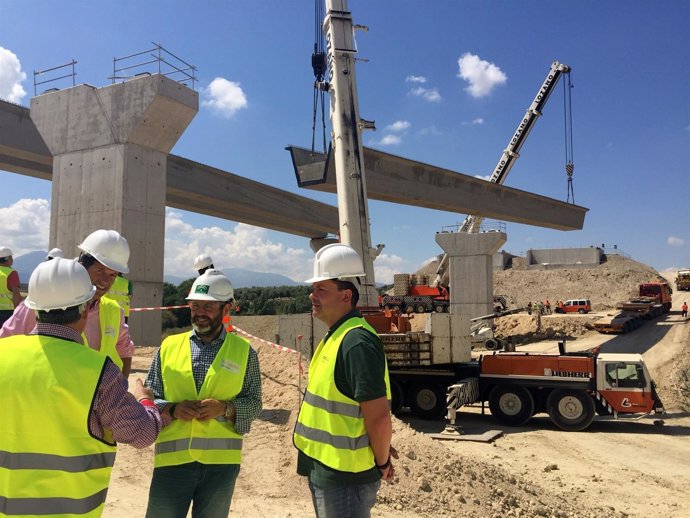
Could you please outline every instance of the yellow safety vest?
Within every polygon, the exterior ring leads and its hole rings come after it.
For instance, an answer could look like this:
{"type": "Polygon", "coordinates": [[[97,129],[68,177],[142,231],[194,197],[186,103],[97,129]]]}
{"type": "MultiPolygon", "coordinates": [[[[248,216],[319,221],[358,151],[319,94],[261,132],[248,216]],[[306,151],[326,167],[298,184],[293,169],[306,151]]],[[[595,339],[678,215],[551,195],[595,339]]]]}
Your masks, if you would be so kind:
{"type": "MultiPolygon", "coordinates": [[[[222,401],[232,401],[241,391],[245,375],[250,346],[248,341],[232,333],[228,333],[205,378],[198,394],[192,372],[190,332],[169,336],[163,342],[160,349],[161,370],[165,399],[171,402],[179,402],[185,400],[201,400],[210,398],[222,401]]],[[[242,435],[236,432],[233,423],[227,422],[223,416],[204,421],[194,419],[190,421],[174,420],[167,426],[163,428],[156,441],[154,467],[178,465],[197,461],[204,464],[241,464],[242,435]]]]}
{"type": "MultiPolygon", "coordinates": [[[[99,313],[100,333],[101,339],[100,352],[108,357],[122,370],[123,366],[123,362],[118,353],[116,345],[119,338],[121,307],[113,300],[104,296],[100,298],[98,311],[99,313]]],[[[85,335],[81,334],[85,344],[88,348],[88,341],[85,335]]]]}
{"type": "Polygon", "coordinates": [[[129,280],[121,276],[117,276],[113,284],[108,292],[107,297],[117,302],[124,312],[125,317],[129,317],[130,313],[130,307],[131,299],[129,291],[129,287],[130,283],[129,280]]]}
{"type": "Polygon", "coordinates": [[[7,280],[9,276],[14,270],[13,268],[6,266],[0,266],[0,310],[5,311],[13,311],[15,307],[13,300],[13,292],[7,288],[7,280]]]}
{"type": "MultiPolygon", "coordinates": [[[[373,451],[370,445],[359,403],[341,393],[336,386],[334,376],[336,361],[339,349],[346,334],[356,328],[363,328],[375,335],[375,331],[362,317],[353,317],[344,322],[326,341],[322,340],[313,355],[310,365],[308,383],[293,436],[294,445],[306,455],[336,470],[355,473],[363,472],[375,466],[375,460],[373,451]]],[[[385,370],[386,393],[390,405],[391,393],[387,364],[385,370]]]]}
{"type": "Polygon", "coordinates": [[[116,451],[115,444],[93,438],[88,429],[89,415],[105,363],[105,357],[76,343],[54,337],[35,335],[17,335],[0,340],[0,406],[4,414],[0,428],[0,516],[23,517],[101,517],[116,451]]]}

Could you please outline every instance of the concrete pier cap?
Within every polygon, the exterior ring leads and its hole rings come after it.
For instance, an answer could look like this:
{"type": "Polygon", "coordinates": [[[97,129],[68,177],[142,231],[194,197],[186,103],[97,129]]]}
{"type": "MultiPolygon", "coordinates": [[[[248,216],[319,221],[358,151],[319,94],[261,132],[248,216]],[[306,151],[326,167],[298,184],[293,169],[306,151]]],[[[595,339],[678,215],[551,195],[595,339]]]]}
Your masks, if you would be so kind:
{"type": "Polygon", "coordinates": [[[448,256],[450,303],[450,312],[462,314],[470,318],[487,315],[493,312],[493,255],[507,242],[507,235],[503,232],[487,232],[473,233],[456,232],[452,233],[436,233],[435,240],[448,256]]]}
{"type": "MultiPolygon", "coordinates": [[[[197,92],[158,73],[99,88],[84,84],[60,91],[50,92],[31,99],[30,116],[53,157],[53,175],[49,247],[60,247],[69,255],[78,255],[77,245],[92,231],[103,228],[117,230],[128,240],[131,251],[128,277],[134,284],[133,307],[161,306],[164,247],[167,155],[199,110],[197,92]]],[[[161,311],[150,311],[145,313],[131,313],[130,332],[136,345],[158,345],[161,338],[161,311]]]]}

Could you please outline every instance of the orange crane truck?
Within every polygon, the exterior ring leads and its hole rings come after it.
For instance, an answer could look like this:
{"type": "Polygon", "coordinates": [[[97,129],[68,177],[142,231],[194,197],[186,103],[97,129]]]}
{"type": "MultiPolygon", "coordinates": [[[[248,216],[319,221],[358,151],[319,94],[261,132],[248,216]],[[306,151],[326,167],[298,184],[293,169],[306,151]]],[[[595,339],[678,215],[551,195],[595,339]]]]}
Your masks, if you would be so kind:
{"type": "Polygon", "coordinates": [[[449,421],[455,425],[456,411],[464,405],[488,402],[492,416],[502,424],[510,426],[523,426],[533,415],[546,412],[555,425],[566,431],[581,431],[589,427],[596,415],[617,419],[625,415],[659,413],[664,412],[664,408],[641,355],[588,352],[566,353],[561,342],[559,354],[504,352],[483,355],[474,365],[474,372],[450,387],[448,398],[449,421]]]}

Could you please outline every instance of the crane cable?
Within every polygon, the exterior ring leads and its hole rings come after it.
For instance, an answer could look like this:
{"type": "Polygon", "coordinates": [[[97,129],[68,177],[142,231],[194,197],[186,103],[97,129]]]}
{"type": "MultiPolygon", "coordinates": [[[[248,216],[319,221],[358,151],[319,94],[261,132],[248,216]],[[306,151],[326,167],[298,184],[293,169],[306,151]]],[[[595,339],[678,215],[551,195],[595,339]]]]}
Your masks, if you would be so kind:
{"type": "Polygon", "coordinates": [[[323,152],[326,153],[326,130],[325,107],[325,94],[328,89],[323,87],[327,68],[327,60],[325,50],[325,43],[323,34],[322,25],[324,18],[324,7],[323,0],[315,0],[315,13],[314,26],[315,30],[314,49],[311,59],[312,66],[315,79],[314,86],[312,124],[312,144],[311,149],[314,153],[315,146],[317,115],[320,107],[320,112],[323,140],[323,152]]]}
{"type": "Polygon", "coordinates": [[[573,182],[574,163],[573,160],[573,138],[572,115],[572,108],[571,91],[573,87],[571,76],[571,72],[567,72],[567,82],[563,81],[564,89],[564,93],[565,147],[565,167],[567,178],[567,202],[575,203],[574,197],[573,182]]]}

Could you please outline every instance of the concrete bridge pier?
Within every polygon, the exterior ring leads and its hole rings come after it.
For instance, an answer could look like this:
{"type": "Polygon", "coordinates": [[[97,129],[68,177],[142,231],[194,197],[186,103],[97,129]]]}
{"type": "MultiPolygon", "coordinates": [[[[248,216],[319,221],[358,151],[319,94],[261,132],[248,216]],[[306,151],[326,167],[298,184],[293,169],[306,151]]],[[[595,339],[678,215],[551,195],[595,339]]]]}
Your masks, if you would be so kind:
{"type": "Polygon", "coordinates": [[[472,318],[493,313],[493,256],[503,245],[507,239],[506,233],[502,232],[470,233],[437,233],[435,238],[440,247],[448,254],[449,281],[451,306],[450,310],[451,314],[460,314],[472,318]]]}
{"type": "MultiPolygon", "coordinates": [[[[49,247],[61,247],[69,257],[78,255],[77,246],[86,235],[100,228],[117,230],[129,241],[131,252],[128,277],[134,284],[133,307],[161,306],[164,253],[167,155],[198,111],[198,93],[160,74],[138,78],[101,88],[83,85],[34,97],[31,101],[30,116],[53,156],[53,174],[49,247]]],[[[149,311],[145,313],[132,313],[129,323],[133,341],[138,345],[159,345],[161,336],[161,311],[149,311]]]]}

